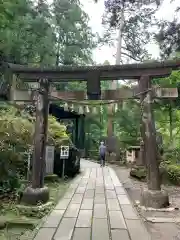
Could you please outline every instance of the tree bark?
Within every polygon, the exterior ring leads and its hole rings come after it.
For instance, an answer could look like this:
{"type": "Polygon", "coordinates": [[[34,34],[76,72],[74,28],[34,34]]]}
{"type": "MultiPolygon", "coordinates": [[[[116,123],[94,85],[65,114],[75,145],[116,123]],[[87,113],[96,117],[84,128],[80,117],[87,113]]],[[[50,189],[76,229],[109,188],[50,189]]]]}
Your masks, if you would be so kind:
{"type": "Polygon", "coordinates": [[[138,83],[139,85],[139,92],[141,93],[140,96],[140,101],[141,115],[140,132],[141,136],[140,143],[140,159],[139,164],[146,166],[146,162],[145,149],[145,125],[143,121],[143,102],[145,98],[146,94],[147,93],[144,93],[146,89],[146,85],[145,84],[143,76],[139,81],[138,83]]]}
{"type": "Polygon", "coordinates": [[[45,154],[47,137],[48,121],[49,102],[48,100],[49,84],[47,79],[43,79],[41,80],[40,81],[40,89],[37,93],[36,108],[36,120],[35,127],[34,148],[33,156],[32,169],[32,188],[43,188],[44,184],[45,163],[45,154]]]}
{"type": "MultiPolygon", "coordinates": [[[[116,60],[115,64],[117,65],[120,64],[121,60],[122,52],[122,32],[124,25],[124,10],[122,10],[121,13],[121,21],[119,29],[118,39],[116,55],[116,60]]],[[[112,137],[114,135],[114,131],[113,114],[114,104],[109,104],[108,109],[108,118],[107,131],[107,135],[108,137],[112,137]]],[[[117,87],[117,81],[115,80],[114,79],[111,83],[111,89],[116,89],[117,87]]]]}
{"type": "Polygon", "coordinates": [[[169,127],[170,135],[170,139],[171,145],[173,143],[173,139],[172,134],[173,129],[172,122],[173,122],[172,119],[173,115],[172,117],[172,102],[170,99],[169,108],[169,127]]]}
{"type": "Polygon", "coordinates": [[[144,97],[142,104],[142,123],[143,121],[142,127],[144,132],[143,135],[143,140],[145,148],[145,152],[147,171],[147,179],[148,189],[151,190],[161,190],[160,175],[159,171],[158,154],[158,150],[156,140],[156,134],[154,118],[152,107],[152,102],[153,100],[151,88],[151,84],[149,76],[145,76],[141,77],[140,82],[141,89],[144,89],[146,92],[142,94],[144,97]]]}

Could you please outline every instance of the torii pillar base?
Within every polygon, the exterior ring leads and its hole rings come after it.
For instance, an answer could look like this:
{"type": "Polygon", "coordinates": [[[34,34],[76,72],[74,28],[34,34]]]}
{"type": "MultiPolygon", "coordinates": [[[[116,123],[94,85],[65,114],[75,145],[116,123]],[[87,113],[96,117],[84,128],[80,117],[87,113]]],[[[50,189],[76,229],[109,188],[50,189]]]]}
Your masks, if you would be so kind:
{"type": "Polygon", "coordinates": [[[22,200],[21,198],[21,203],[22,203],[30,205],[36,205],[40,203],[43,204],[47,203],[49,200],[49,189],[46,187],[41,188],[37,188],[27,187],[23,193],[22,200]]]}
{"type": "Polygon", "coordinates": [[[169,206],[169,200],[168,193],[166,191],[162,190],[151,190],[145,189],[142,191],[141,198],[141,205],[147,208],[151,208],[158,209],[165,208],[169,206]]]}

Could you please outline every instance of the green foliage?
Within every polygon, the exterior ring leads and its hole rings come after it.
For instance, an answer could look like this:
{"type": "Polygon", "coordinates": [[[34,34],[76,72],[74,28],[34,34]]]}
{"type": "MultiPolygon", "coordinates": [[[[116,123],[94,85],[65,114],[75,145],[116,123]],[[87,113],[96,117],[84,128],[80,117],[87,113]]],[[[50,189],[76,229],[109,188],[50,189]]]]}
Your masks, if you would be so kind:
{"type": "Polygon", "coordinates": [[[87,63],[91,61],[91,52],[94,45],[94,37],[88,25],[88,17],[82,9],[78,1],[63,0],[54,0],[51,5],[46,2],[46,0],[40,0],[36,2],[29,0],[19,0],[15,1],[5,0],[6,1],[1,1],[0,6],[1,11],[0,16],[0,43],[1,41],[0,49],[1,59],[11,62],[41,65],[45,66],[50,65],[87,63]]]}
{"type": "Polygon", "coordinates": [[[132,101],[130,100],[123,103],[123,108],[118,109],[117,113],[115,115],[115,122],[117,131],[117,135],[119,138],[123,146],[134,145],[139,145],[140,129],[140,118],[141,114],[140,113],[140,109],[139,105],[136,101],[132,101]]]}
{"type": "MultiPolygon", "coordinates": [[[[155,100],[155,102],[153,106],[155,115],[156,127],[161,133],[163,136],[164,144],[166,148],[175,148],[179,147],[179,130],[180,132],[179,125],[179,120],[180,114],[179,110],[180,102],[180,95],[179,93],[179,97],[174,99],[161,99],[155,100]]],[[[171,75],[169,77],[160,79],[154,79],[152,84],[156,84],[161,86],[162,87],[178,87],[180,78],[180,74],[179,71],[173,71],[171,75]]]]}
{"type": "Polygon", "coordinates": [[[62,145],[65,144],[72,144],[70,140],[70,139],[66,133],[66,127],[58,122],[55,117],[51,116],[49,116],[48,121],[48,136],[49,142],[58,148],[62,145]]]}
{"type": "MultiPolygon", "coordinates": [[[[33,127],[31,122],[20,115],[17,110],[12,107],[6,110],[2,110],[0,116],[0,172],[0,176],[1,188],[0,193],[10,192],[16,189],[19,185],[19,166],[24,166],[23,160],[23,154],[20,153],[27,151],[29,147],[32,142],[33,127]]],[[[25,169],[21,169],[22,172],[25,169]]]]}
{"type": "MultiPolygon", "coordinates": [[[[26,154],[29,150],[33,143],[34,127],[33,117],[24,114],[13,107],[8,107],[1,109],[0,114],[0,195],[14,191],[20,186],[19,179],[20,181],[20,175],[25,175],[27,168],[27,156],[26,154]]],[[[56,121],[56,119],[51,116],[49,117],[48,136],[49,144],[54,144],[57,148],[64,144],[71,144],[71,142],[65,131],[65,126],[56,121]]]]}
{"type": "Polygon", "coordinates": [[[53,12],[53,22],[55,26],[54,30],[56,34],[56,46],[55,44],[56,52],[56,65],[62,64],[67,65],[77,64],[81,64],[92,62],[91,56],[92,48],[96,45],[92,38],[94,37],[91,31],[91,29],[88,25],[89,17],[81,8],[79,1],[75,0],[76,1],[58,0],[54,0],[52,4],[53,12]]]}
{"type": "Polygon", "coordinates": [[[164,155],[164,159],[167,164],[167,162],[172,163],[176,163],[174,164],[179,163],[180,163],[180,148],[178,147],[179,148],[166,149],[164,155]]]}
{"type": "Polygon", "coordinates": [[[156,39],[159,44],[161,52],[161,57],[164,59],[166,59],[170,57],[175,57],[176,59],[176,52],[179,52],[180,50],[180,24],[178,16],[179,12],[178,12],[180,9],[176,9],[179,10],[176,12],[174,17],[172,21],[160,21],[158,25],[159,29],[159,30],[158,34],[155,35],[156,39]]]}
{"type": "Polygon", "coordinates": [[[168,178],[173,184],[180,185],[180,165],[174,164],[167,164],[165,168],[167,173],[168,178]]]}
{"type": "Polygon", "coordinates": [[[106,26],[105,39],[108,43],[112,41],[112,38],[118,34],[111,34],[117,31],[121,30],[121,39],[122,39],[120,48],[121,56],[121,61],[123,62],[129,60],[139,61],[141,62],[146,59],[149,59],[150,57],[146,48],[146,44],[148,44],[151,38],[152,34],[150,34],[150,29],[154,22],[154,15],[157,9],[155,5],[155,7],[151,4],[146,1],[134,1],[128,0],[124,1],[110,0],[106,0],[105,3],[105,12],[103,20],[104,25],[106,26]]]}

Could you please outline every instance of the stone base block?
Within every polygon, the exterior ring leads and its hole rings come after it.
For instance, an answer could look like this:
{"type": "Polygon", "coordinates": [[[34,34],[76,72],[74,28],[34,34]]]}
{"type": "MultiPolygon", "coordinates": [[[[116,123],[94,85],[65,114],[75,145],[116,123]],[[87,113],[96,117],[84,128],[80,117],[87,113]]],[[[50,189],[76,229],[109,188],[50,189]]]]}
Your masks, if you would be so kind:
{"type": "MultiPolygon", "coordinates": [[[[53,204],[52,202],[47,202],[46,204],[38,205],[34,206],[36,205],[25,205],[21,204],[16,206],[17,209],[20,215],[22,214],[23,215],[29,218],[30,217],[41,218],[48,214],[52,208],[53,204]]],[[[34,222],[36,223],[32,223],[36,225],[38,223],[34,222]]]]}
{"type": "Polygon", "coordinates": [[[37,188],[35,189],[31,187],[27,187],[23,193],[21,200],[21,202],[29,205],[36,205],[42,203],[40,204],[44,204],[48,202],[49,198],[49,189],[47,187],[41,188],[37,188]]]}
{"type": "Polygon", "coordinates": [[[149,207],[157,209],[162,208],[168,207],[169,205],[169,198],[167,192],[163,190],[157,191],[153,190],[149,190],[145,189],[147,190],[143,190],[141,197],[141,205],[145,207],[149,207]]]}

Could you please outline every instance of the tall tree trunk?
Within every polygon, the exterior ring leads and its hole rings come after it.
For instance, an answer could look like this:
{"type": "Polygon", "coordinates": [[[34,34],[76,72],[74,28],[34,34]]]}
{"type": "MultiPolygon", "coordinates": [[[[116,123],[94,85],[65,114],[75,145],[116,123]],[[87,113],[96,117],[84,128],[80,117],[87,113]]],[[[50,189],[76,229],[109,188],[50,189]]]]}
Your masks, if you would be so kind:
{"type": "MultiPolygon", "coordinates": [[[[121,22],[118,35],[117,49],[116,56],[116,60],[115,64],[117,65],[120,64],[121,60],[122,41],[122,32],[124,25],[124,12],[122,9],[121,14],[121,22]]],[[[108,118],[107,131],[107,135],[108,137],[112,137],[114,135],[114,131],[113,114],[114,104],[109,104],[108,109],[108,118]]],[[[113,90],[117,88],[117,81],[112,80],[114,81],[111,82],[111,89],[113,89],[113,90]]]]}
{"type": "Polygon", "coordinates": [[[172,102],[170,99],[169,108],[169,125],[170,139],[171,144],[173,144],[173,140],[172,133],[173,129],[172,122],[173,124],[172,117],[173,117],[172,114],[172,102]]]}
{"type": "Polygon", "coordinates": [[[60,32],[59,34],[57,46],[56,59],[56,67],[60,66],[59,65],[60,55],[60,32]]]}

